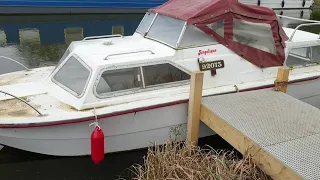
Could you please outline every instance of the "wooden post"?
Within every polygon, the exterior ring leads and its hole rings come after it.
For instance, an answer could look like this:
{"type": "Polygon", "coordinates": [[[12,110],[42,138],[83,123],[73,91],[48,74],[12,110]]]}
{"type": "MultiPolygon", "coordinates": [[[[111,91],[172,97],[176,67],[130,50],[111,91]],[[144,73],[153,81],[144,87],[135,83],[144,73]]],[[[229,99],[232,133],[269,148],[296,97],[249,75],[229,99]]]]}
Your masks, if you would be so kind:
{"type": "Polygon", "coordinates": [[[197,71],[192,73],[191,78],[190,97],[189,97],[188,118],[187,140],[188,141],[194,145],[198,144],[199,131],[200,115],[200,111],[202,95],[203,79],[204,73],[200,71],[197,71]]]}
{"type": "Polygon", "coordinates": [[[275,84],[275,89],[284,93],[288,92],[287,91],[287,86],[289,78],[289,74],[290,70],[289,68],[280,67],[278,70],[277,78],[275,84]]]}

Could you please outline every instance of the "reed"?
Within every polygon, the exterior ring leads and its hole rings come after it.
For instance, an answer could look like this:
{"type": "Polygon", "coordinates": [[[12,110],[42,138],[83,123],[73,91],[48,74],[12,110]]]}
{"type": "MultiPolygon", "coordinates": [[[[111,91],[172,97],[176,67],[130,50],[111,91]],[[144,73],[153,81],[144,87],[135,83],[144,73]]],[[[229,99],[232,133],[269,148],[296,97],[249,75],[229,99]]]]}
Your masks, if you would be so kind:
{"type": "Polygon", "coordinates": [[[131,171],[133,172],[133,180],[162,180],[166,179],[203,180],[267,180],[271,179],[263,171],[258,168],[256,164],[252,162],[249,156],[238,159],[232,151],[217,151],[208,146],[201,148],[200,147],[191,145],[190,143],[173,141],[169,140],[166,144],[159,146],[160,145],[155,145],[149,148],[143,164],[136,164],[131,167],[131,171]]]}

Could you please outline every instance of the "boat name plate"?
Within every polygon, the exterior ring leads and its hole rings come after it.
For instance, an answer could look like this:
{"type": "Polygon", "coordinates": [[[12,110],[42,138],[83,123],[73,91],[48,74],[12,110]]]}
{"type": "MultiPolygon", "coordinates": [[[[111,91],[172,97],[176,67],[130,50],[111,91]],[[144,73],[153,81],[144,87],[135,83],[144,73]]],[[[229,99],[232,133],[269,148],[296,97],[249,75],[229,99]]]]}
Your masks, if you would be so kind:
{"type": "Polygon", "coordinates": [[[224,68],[224,61],[222,60],[217,60],[219,61],[203,62],[199,61],[199,65],[200,71],[214,70],[217,69],[224,68]]]}

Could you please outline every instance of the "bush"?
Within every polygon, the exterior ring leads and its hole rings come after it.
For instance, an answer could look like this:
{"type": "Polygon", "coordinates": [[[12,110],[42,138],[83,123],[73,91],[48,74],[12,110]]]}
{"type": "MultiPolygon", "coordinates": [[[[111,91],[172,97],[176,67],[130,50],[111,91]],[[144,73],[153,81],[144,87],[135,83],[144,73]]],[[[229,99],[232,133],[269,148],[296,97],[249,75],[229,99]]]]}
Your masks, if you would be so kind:
{"type": "Polygon", "coordinates": [[[271,179],[252,162],[250,157],[245,156],[241,159],[237,159],[233,152],[229,151],[216,151],[210,147],[201,149],[200,147],[191,145],[189,143],[172,141],[169,141],[165,144],[160,146],[154,145],[148,149],[147,157],[144,158],[144,164],[142,165],[137,164],[132,166],[131,169],[134,175],[134,180],[163,180],[167,179],[202,180],[256,180],[266,180],[271,179]]]}

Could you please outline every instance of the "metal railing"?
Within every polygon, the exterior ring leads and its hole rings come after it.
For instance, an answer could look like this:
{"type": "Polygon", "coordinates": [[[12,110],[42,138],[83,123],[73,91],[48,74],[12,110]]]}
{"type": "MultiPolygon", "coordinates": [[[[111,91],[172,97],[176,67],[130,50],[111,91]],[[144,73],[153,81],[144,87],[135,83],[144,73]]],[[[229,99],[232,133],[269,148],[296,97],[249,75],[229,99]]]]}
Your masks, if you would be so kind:
{"type": "Polygon", "coordinates": [[[5,56],[0,56],[0,58],[3,58],[16,63],[20,65],[27,70],[29,71],[31,70],[24,65],[16,60],[13,59],[5,56]]]}
{"type": "Polygon", "coordinates": [[[0,89],[0,92],[13,97],[19,100],[27,105],[37,112],[40,116],[45,116],[43,114],[30,104],[24,100],[16,96],[11,94],[4,91],[1,91],[0,89]]]}
{"type": "Polygon", "coordinates": [[[280,15],[276,15],[279,16],[277,17],[284,18],[292,20],[307,22],[308,22],[310,23],[306,23],[298,25],[294,30],[290,38],[289,37],[289,41],[293,41],[292,40],[297,30],[299,30],[299,28],[309,26],[313,26],[320,25],[320,21],[314,20],[302,19],[286,16],[280,15]]]}
{"type": "Polygon", "coordinates": [[[140,51],[135,51],[129,52],[117,53],[108,55],[104,60],[108,60],[109,57],[119,55],[130,54],[137,53],[146,52],[150,52],[151,54],[155,54],[153,51],[149,50],[142,50],[140,51]]]}
{"type": "Polygon", "coordinates": [[[85,37],[83,40],[83,41],[95,39],[111,38],[114,37],[124,37],[120,34],[116,34],[114,35],[109,35],[95,36],[85,37]]]}
{"type": "Polygon", "coordinates": [[[289,37],[289,41],[293,41],[292,40],[297,30],[302,27],[311,26],[320,25],[320,22],[316,23],[302,24],[298,25],[294,30],[290,38],[289,37]]]}

